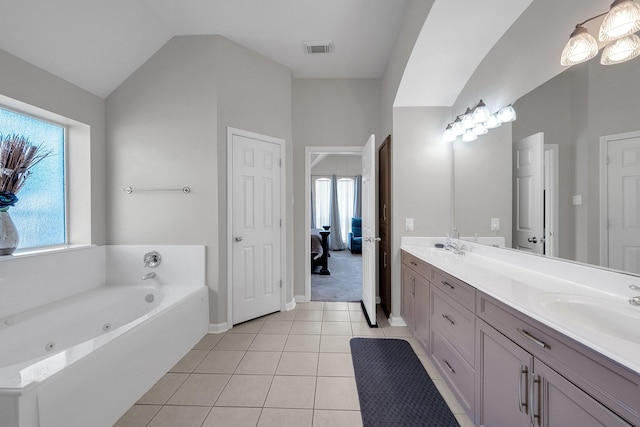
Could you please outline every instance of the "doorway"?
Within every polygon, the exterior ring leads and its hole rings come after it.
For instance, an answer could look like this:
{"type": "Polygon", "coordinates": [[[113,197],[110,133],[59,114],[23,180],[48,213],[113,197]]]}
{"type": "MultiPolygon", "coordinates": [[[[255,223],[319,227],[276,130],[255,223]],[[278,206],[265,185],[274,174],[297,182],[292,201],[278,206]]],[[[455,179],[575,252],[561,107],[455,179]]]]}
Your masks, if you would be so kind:
{"type": "Polygon", "coordinates": [[[317,301],[360,301],[362,297],[362,273],[361,234],[358,229],[358,218],[361,217],[353,203],[359,187],[358,181],[362,168],[362,147],[331,147],[307,147],[305,152],[305,230],[309,230],[305,235],[305,299],[317,301]],[[340,208],[331,213],[330,206],[333,195],[333,202],[340,208]],[[328,224],[340,222],[340,230],[335,230],[328,224]],[[330,228],[324,230],[323,226],[330,228]]]}

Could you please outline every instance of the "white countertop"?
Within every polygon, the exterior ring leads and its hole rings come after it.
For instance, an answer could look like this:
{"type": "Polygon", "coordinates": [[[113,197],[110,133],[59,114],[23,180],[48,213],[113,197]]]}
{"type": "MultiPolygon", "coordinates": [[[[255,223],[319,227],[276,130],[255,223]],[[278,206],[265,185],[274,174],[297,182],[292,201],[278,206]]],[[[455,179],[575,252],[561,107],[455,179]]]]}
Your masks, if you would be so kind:
{"type": "Polygon", "coordinates": [[[466,254],[460,255],[434,247],[436,242],[444,242],[444,238],[402,238],[401,249],[460,279],[501,302],[587,346],[618,363],[640,374],[640,308],[630,305],[627,299],[640,295],[640,290],[629,289],[630,284],[640,286],[640,277],[613,272],[577,264],[458,240],[458,246],[463,245],[466,254]]]}

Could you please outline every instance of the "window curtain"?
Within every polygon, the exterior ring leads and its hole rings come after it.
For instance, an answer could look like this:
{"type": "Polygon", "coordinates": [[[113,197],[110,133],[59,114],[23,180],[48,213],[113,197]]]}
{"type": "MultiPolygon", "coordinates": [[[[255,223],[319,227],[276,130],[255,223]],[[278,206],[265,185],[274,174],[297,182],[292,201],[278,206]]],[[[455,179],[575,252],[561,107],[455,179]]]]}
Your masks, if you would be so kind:
{"type": "Polygon", "coordinates": [[[316,226],[316,219],[315,192],[315,181],[312,177],[311,181],[310,196],[310,228],[315,230],[316,226]]]}
{"type": "Polygon", "coordinates": [[[362,218],[362,199],[361,195],[362,183],[362,175],[356,175],[354,182],[354,200],[353,217],[358,218],[362,218]]]}
{"type": "Polygon", "coordinates": [[[344,250],[345,248],[341,234],[340,217],[339,213],[337,181],[337,177],[334,173],[331,178],[330,211],[330,224],[331,226],[329,238],[329,249],[338,251],[340,250],[344,250]]]}

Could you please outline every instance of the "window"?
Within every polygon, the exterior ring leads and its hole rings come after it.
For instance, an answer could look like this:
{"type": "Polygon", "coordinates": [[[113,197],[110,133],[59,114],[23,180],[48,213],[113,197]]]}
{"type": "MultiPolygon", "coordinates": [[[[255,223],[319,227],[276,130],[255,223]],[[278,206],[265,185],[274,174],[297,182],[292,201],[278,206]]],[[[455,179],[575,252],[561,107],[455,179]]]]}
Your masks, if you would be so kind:
{"type": "MultiPolygon", "coordinates": [[[[348,234],[351,230],[351,219],[353,215],[354,201],[354,192],[355,182],[353,178],[344,177],[337,180],[338,213],[340,220],[340,229],[344,243],[346,244],[348,239],[348,234]]],[[[314,181],[315,201],[315,223],[314,228],[320,228],[324,225],[330,225],[331,185],[331,179],[327,177],[317,177],[314,181]]]]}
{"type": "Polygon", "coordinates": [[[19,249],[66,244],[67,240],[66,224],[65,163],[65,127],[3,109],[0,109],[0,132],[4,134],[19,134],[25,136],[35,145],[42,145],[43,149],[52,153],[31,169],[32,173],[18,194],[19,201],[9,211],[18,231],[20,238],[19,249]]]}
{"type": "Polygon", "coordinates": [[[354,178],[339,178],[337,182],[338,204],[341,229],[342,238],[344,243],[347,244],[348,234],[351,230],[351,218],[353,217],[354,197],[354,178]]]}
{"type": "Polygon", "coordinates": [[[322,229],[322,226],[330,224],[330,206],[331,184],[330,178],[321,177],[315,180],[315,224],[314,228],[322,229]]]}

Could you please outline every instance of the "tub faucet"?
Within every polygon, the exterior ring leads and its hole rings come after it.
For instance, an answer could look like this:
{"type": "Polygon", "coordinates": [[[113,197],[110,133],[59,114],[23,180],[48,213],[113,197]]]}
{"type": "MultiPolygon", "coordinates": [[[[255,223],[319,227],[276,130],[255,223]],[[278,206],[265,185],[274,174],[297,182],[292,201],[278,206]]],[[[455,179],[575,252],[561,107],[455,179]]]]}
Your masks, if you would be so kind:
{"type": "Polygon", "coordinates": [[[152,279],[156,277],[156,273],[154,272],[150,272],[142,276],[142,280],[152,279]]]}

